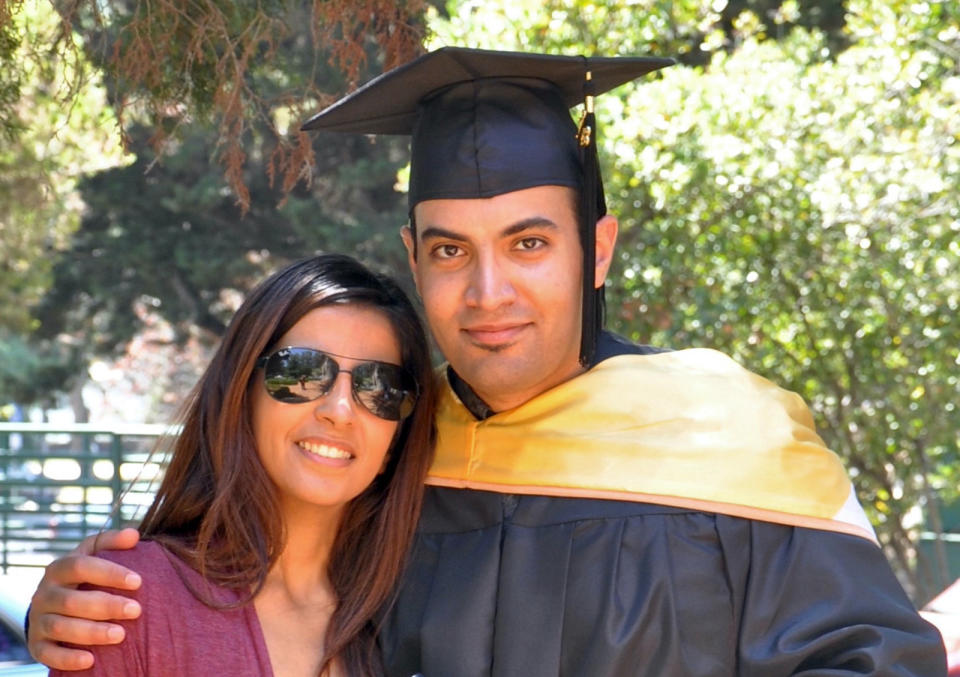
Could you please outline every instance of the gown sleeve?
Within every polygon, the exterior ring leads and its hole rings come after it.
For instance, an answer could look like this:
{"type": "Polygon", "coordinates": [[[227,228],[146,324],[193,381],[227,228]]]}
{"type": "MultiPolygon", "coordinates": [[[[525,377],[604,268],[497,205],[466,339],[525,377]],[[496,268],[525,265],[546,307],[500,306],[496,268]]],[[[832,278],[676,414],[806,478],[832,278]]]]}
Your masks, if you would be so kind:
{"type": "Polygon", "coordinates": [[[839,677],[868,675],[874,677],[940,677],[946,675],[946,657],[939,631],[921,618],[899,584],[881,550],[873,542],[851,535],[718,516],[717,526],[727,564],[726,569],[739,618],[738,673],[741,677],[839,677]]]}

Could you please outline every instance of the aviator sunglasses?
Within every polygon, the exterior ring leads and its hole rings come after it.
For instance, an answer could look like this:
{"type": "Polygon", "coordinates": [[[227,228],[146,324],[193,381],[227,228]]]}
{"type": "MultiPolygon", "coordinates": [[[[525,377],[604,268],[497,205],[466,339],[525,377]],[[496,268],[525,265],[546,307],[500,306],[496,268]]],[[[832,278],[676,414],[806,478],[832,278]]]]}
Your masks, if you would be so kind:
{"type": "Polygon", "coordinates": [[[397,421],[409,416],[417,399],[416,385],[401,366],[377,361],[362,361],[349,370],[341,368],[335,357],[346,357],[304,347],[285,347],[257,359],[256,366],[264,369],[264,384],[269,395],[279,402],[295,404],[312,401],[329,394],[340,371],[351,374],[351,389],[354,400],[375,416],[388,420],[397,421]]]}

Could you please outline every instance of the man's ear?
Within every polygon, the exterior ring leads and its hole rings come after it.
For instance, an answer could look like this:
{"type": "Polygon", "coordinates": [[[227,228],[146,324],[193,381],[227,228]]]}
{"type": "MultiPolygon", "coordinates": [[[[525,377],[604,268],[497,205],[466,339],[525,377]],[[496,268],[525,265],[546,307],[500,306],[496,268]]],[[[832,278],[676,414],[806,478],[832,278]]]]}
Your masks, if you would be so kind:
{"type": "Polygon", "coordinates": [[[408,255],[408,263],[416,286],[419,292],[420,283],[419,280],[416,255],[416,245],[414,241],[415,234],[409,225],[406,225],[401,228],[400,234],[408,255]]]}
{"type": "Polygon", "coordinates": [[[601,287],[604,283],[612,261],[618,230],[618,221],[613,215],[607,214],[600,218],[596,225],[596,233],[595,284],[597,288],[601,287]]]}

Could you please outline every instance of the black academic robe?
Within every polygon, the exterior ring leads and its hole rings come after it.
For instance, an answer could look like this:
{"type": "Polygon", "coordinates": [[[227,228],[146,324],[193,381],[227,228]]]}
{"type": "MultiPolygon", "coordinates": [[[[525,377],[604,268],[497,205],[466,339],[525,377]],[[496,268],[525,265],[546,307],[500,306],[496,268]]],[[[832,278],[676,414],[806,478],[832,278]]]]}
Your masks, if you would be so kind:
{"type": "MultiPolygon", "coordinates": [[[[642,501],[561,497],[430,486],[427,493],[414,549],[396,601],[384,620],[380,641],[388,676],[405,677],[419,673],[427,677],[630,677],[638,675],[676,677],[837,677],[854,675],[936,677],[946,674],[944,651],[938,632],[917,614],[875,542],[861,536],[642,501]]],[[[601,349],[624,352],[606,336],[601,349]]]]}
{"type": "Polygon", "coordinates": [[[415,550],[397,600],[381,633],[381,643],[389,676],[404,677],[420,672],[426,677],[606,677],[659,676],[670,677],[893,676],[938,677],[946,674],[944,651],[938,632],[919,617],[875,544],[856,536],[642,503],[516,495],[432,487],[428,491],[415,550]]]}

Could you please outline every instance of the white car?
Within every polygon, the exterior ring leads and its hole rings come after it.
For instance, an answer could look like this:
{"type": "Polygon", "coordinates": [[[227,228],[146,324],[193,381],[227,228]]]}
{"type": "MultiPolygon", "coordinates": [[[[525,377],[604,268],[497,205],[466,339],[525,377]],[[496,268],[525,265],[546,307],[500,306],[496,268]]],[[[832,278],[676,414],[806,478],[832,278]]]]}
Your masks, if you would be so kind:
{"type": "Polygon", "coordinates": [[[19,568],[10,570],[7,574],[0,573],[0,677],[31,677],[48,674],[47,668],[32,659],[26,647],[23,627],[23,623],[30,599],[43,572],[42,569],[33,569],[19,568]]]}

